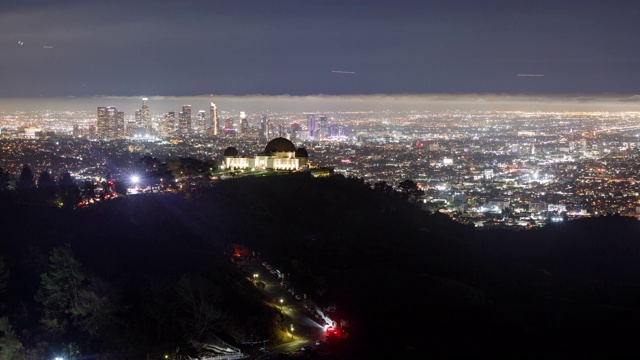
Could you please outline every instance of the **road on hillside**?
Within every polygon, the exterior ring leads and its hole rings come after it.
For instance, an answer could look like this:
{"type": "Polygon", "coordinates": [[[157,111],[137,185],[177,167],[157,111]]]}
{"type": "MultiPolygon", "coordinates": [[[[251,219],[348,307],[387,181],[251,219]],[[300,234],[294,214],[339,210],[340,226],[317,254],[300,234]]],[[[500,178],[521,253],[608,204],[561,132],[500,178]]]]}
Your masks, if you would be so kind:
{"type": "Polygon", "coordinates": [[[299,352],[303,346],[315,346],[317,340],[324,340],[326,332],[325,327],[319,324],[308,316],[306,310],[303,305],[303,301],[297,299],[282,286],[276,276],[272,275],[269,271],[258,262],[250,260],[243,260],[239,266],[249,279],[254,279],[254,274],[257,274],[257,281],[263,281],[266,285],[263,291],[272,297],[275,301],[274,305],[280,308],[291,320],[291,324],[289,324],[289,333],[291,336],[291,341],[279,345],[267,346],[267,352],[284,353],[299,352]]]}

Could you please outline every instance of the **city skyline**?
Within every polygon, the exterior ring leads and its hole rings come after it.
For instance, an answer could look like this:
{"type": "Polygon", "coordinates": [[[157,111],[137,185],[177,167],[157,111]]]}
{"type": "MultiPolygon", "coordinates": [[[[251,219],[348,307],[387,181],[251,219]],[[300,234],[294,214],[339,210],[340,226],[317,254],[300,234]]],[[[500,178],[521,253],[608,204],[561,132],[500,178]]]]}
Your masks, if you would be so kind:
{"type": "Polygon", "coordinates": [[[4,70],[0,98],[26,98],[116,96],[185,96],[216,95],[243,96],[259,94],[277,96],[404,94],[548,94],[636,94],[640,91],[638,84],[640,51],[631,45],[640,31],[640,25],[635,20],[640,13],[640,5],[631,1],[455,1],[253,1],[173,1],[109,2],[64,0],[53,3],[45,1],[16,2],[5,4],[0,12],[0,67],[4,70]]]}
{"type": "Polygon", "coordinates": [[[518,95],[496,94],[415,94],[395,95],[383,94],[361,95],[325,95],[293,96],[289,95],[269,96],[262,95],[232,96],[225,95],[215,96],[208,95],[179,97],[171,96],[153,96],[143,95],[126,97],[122,96],[29,98],[0,98],[0,112],[33,111],[94,111],[97,106],[114,106],[125,111],[126,116],[133,116],[136,111],[140,110],[142,99],[147,98],[151,115],[158,116],[168,112],[179,112],[184,104],[191,104],[197,110],[208,110],[213,99],[219,113],[232,113],[238,115],[242,110],[251,115],[266,114],[274,112],[293,112],[302,113],[325,112],[370,111],[507,111],[575,112],[640,111],[640,95],[614,95],[610,94],[596,95],[518,95]]]}

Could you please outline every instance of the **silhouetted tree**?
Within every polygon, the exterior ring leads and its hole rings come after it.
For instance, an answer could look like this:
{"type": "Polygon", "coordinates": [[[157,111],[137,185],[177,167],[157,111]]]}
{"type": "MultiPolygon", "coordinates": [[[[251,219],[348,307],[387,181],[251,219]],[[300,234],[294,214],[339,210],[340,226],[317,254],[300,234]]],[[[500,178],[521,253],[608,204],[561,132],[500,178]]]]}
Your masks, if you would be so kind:
{"type": "Polygon", "coordinates": [[[6,191],[10,190],[11,174],[7,171],[0,167],[0,192],[6,191]]]}
{"type": "Polygon", "coordinates": [[[214,330],[220,324],[222,317],[222,312],[217,303],[221,295],[221,289],[206,278],[198,274],[184,275],[180,278],[177,288],[178,294],[181,300],[181,308],[184,312],[185,316],[182,321],[185,332],[190,335],[192,339],[200,339],[206,332],[214,330]]]}
{"type": "Polygon", "coordinates": [[[33,201],[35,196],[35,190],[36,188],[34,180],[34,176],[32,171],[28,165],[24,165],[19,178],[16,184],[16,189],[18,200],[23,201],[33,201]]]}
{"type": "Polygon", "coordinates": [[[113,185],[113,190],[118,194],[119,194],[123,195],[127,193],[127,188],[126,184],[122,181],[115,181],[113,185]]]}
{"type": "Polygon", "coordinates": [[[78,302],[72,313],[75,318],[74,324],[81,330],[86,332],[94,338],[99,339],[103,342],[110,341],[114,341],[117,336],[117,326],[120,321],[117,315],[128,308],[119,304],[120,300],[117,292],[112,286],[96,276],[90,274],[87,286],[81,288],[78,294],[78,302]]]}
{"type": "Polygon", "coordinates": [[[196,159],[197,158],[187,157],[171,161],[168,163],[168,167],[173,173],[176,179],[182,178],[185,185],[185,190],[189,192],[193,189],[194,184],[198,184],[198,187],[202,187],[208,178],[207,176],[215,166],[213,163],[196,159]]]}
{"type": "Polygon", "coordinates": [[[75,183],[69,172],[65,171],[61,176],[59,182],[60,196],[62,203],[63,208],[74,208],[82,199],[79,187],[75,183]]]}
{"type": "Polygon", "coordinates": [[[6,267],[5,263],[4,258],[3,256],[0,256],[0,294],[3,294],[6,290],[7,282],[8,276],[9,278],[9,271],[6,267]]]}
{"type": "Polygon", "coordinates": [[[424,195],[424,191],[419,188],[417,184],[413,181],[409,179],[408,179],[399,183],[399,189],[401,193],[406,194],[409,200],[414,200],[418,198],[420,196],[424,195]]]}
{"type": "Polygon", "coordinates": [[[47,330],[57,334],[62,334],[67,330],[77,313],[79,307],[80,291],[84,287],[87,280],[87,276],[78,260],[76,260],[69,244],[61,246],[57,246],[52,249],[49,259],[49,271],[45,273],[41,274],[41,283],[34,299],[44,305],[44,315],[41,321],[43,325],[47,330]]]}
{"type": "Polygon", "coordinates": [[[24,355],[22,353],[23,346],[16,334],[11,326],[7,317],[0,317],[0,359],[9,360],[13,360],[24,359],[24,355]]]}
{"type": "Polygon", "coordinates": [[[39,200],[45,202],[50,202],[54,200],[57,194],[57,188],[56,184],[54,180],[51,176],[48,169],[42,172],[39,176],[37,184],[37,191],[39,200]]]}
{"type": "Polygon", "coordinates": [[[376,191],[381,193],[387,195],[391,194],[393,191],[393,187],[390,185],[385,181],[382,181],[374,183],[373,189],[376,191]]]}

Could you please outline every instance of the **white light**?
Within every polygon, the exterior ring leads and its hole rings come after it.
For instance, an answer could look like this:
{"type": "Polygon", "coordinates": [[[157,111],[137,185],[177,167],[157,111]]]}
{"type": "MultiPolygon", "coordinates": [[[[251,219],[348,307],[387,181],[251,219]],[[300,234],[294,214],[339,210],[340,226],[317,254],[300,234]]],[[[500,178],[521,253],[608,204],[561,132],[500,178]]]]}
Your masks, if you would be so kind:
{"type": "Polygon", "coordinates": [[[134,183],[138,183],[139,181],[139,177],[134,175],[134,176],[131,177],[131,181],[134,183]]]}

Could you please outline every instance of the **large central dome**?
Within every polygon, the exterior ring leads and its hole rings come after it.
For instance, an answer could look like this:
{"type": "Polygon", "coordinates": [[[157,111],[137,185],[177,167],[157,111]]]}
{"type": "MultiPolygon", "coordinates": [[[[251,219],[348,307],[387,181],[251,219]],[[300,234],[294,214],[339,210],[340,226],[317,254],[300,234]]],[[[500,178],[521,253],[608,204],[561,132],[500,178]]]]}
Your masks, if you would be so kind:
{"type": "Polygon", "coordinates": [[[270,152],[274,153],[279,152],[295,152],[296,150],[295,145],[289,140],[283,137],[279,137],[272,140],[267,144],[264,151],[266,152],[270,152]]]}

